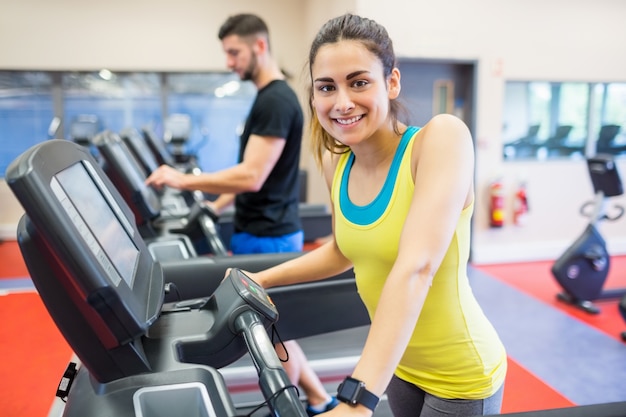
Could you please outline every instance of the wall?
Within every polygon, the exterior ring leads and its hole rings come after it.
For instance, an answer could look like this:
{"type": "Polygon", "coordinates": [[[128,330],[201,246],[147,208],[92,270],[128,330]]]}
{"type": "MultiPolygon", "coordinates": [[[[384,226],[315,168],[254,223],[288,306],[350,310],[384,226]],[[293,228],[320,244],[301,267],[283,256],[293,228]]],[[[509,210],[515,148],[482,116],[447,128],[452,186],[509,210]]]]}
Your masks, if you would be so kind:
{"type": "MultiPolygon", "coordinates": [[[[293,82],[305,103],[303,70],[310,40],[324,21],[345,11],[353,11],[375,19],[387,27],[394,41],[398,56],[410,58],[438,58],[477,62],[475,139],[477,148],[476,171],[477,199],[474,226],[473,260],[478,263],[542,259],[552,259],[560,254],[582,229],[586,220],[578,214],[579,207],[591,197],[591,188],[583,161],[527,162],[502,162],[501,134],[503,93],[506,80],[588,81],[626,81],[626,55],[614,52],[611,47],[626,37],[626,27],[622,21],[626,13],[626,2],[619,0],[508,0],[443,1],[363,0],[277,0],[224,2],[200,0],[144,0],[99,2],[83,0],[23,0],[19,2],[0,0],[0,69],[96,69],[102,67],[132,70],[202,70],[223,69],[223,54],[214,33],[225,16],[238,11],[257,12],[266,18],[272,30],[272,41],[279,62],[295,76],[293,82]],[[488,229],[485,193],[489,183],[495,176],[503,176],[511,195],[518,177],[528,182],[531,211],[527,227],[517,228],[510,225],[498,230],[488,229]]],[[[612,253],[626,253],[626,220],[601,226],[612,253]]],[[[311,159],[305,156],[302,164],[310,170],[309,199],[313,202],[326,202],[328,194],[311,159]]],[[[0,232],[13,225],[15,209],[5,188],[0,187],[0,232]]],[[[620,161],[620,169],[626,174],[625,162],[620,161]]]]}
{"type": "MultiPolygon", "coordinates": [[[[478,62],[477,75],[476,129],[474,135],[477,147],[476,162],[477,201],[474,222],[473,261],[479,263],[548,259],[555,259],[582,231],[586,220],[578,212],[580,206],[593,196],[584,161],[516,162],[502,163],[501,136],[503,95],[505,80],[590,81],[626,81],[626,55],[615,50],[616,40],[626,38],[626,27],[622,21],[626,13],[626,3],[618,0],[602,0],[595,2],[584,0],[512,0],[504,2],[497,0],[464,1],[452,0],[437,2],[420,0],[411,3],[411,10],[407,10],[406,2],[399,0],[360,0],[358,4],[359,13],[373,17],[388,28],[399,56],[472,60],[478,62]],[[490,181],[501,176],[505,181],[508,196],[512,197],[518,178],[527,180],[531,212],[526,227],[520,228],[508,225],[501,229],[489,229],[486,201],[486,191],[490,181]]],[[[600,226],[612,253],[626,253],[626,220],[600,226]]],[[[620,161],[620,169],[626,181],[626,162],[620,161]]],[[[626,200],[620,197],[615,202],[624,204],[626,200]]],[[[511,202],[509,198],[507,211],[511,213],[511,202]]]]}
{"type": "Polygon", "coordinates": [[[64,0],[52,2],[45,0],[24,0],[19,2],[0,0],[0,67],[8,69],[88,70],[106,68],[117,70],[196,71],[225,69],[223,53],[217,35],[218,26],[231,14],[242,12],[254,12],[262,16],[270,27],[274,49],[279,63],[292,72],[299,70],[302,60],[302,27],[304,19],[301,13],[301,2],[280,0],[222,2],[215,0],[131,0],[111,0],[104,2],[93,0],[64,0]]]}

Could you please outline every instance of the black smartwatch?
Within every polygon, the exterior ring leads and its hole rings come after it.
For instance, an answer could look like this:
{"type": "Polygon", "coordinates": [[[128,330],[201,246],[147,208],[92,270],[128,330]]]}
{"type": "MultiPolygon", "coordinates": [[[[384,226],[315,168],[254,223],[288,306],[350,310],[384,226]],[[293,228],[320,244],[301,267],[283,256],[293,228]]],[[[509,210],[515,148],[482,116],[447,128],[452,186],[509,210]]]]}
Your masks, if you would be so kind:
{"type": "Polygon", "coordinates": [[[365,383],[352,377],[346,377],[344,381],[339,385],[336,398],[339,400],[352,406],[360,404],[366,407],[372,411],[374,411],[379,402],[379,397],[369,391],[365,387],[365,383]]]}

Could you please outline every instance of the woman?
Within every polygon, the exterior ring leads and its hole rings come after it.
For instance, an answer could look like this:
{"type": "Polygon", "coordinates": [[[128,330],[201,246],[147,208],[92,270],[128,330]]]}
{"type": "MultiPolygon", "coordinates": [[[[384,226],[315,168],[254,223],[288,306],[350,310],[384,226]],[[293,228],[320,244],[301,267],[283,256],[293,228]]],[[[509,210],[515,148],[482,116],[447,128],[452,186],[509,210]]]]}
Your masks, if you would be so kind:
{"type": "Polygon", "coordinates": [[[322,279],[354,267],[358,291],[370,314],[371,326],[360,358],[352,374],[339,387],[337,398],[344,402],[323,416],[371,416],[380,396],[386,391],[394,416],[466,416],[496,414],[500,411],[506,368],[506,353],[501,341],[472,294],[467,275],[470,239],[470,224],[474,203],[473,171],[474,163],[472,138],[465,124],[452,115],[437,115],[421,128],[407,126],[399,121],[400,72],[396,66],[392,43],[384,27],[369,19],[347,14],[326,22],[315,38],[309,56],[311,83],[310,99],[312,144],[330,190],[333,210],[333,238],[307,255],[250,276],[265,288],[322,279]]]}

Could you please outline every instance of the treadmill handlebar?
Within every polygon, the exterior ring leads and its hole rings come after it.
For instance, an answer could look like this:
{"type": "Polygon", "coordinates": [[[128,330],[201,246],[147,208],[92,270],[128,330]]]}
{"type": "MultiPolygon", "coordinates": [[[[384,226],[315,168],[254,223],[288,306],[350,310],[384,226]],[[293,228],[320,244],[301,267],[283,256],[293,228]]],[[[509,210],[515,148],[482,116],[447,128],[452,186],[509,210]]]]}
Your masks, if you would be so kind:
{"type": "Polygon", "coordinates": [[[299,398],[296,387],[290,382],[284,369],[281,364],[267,333],[257,313],[247,309],[235,318],[235,329],[244,338],[259,377],[259,383],[262,393],[274,415],[283,416],[306,417],[307,414],[299,398]]]}
{"type": "Polygon", "coordinates": [[[227,256],[228,252],[224,244],[221,239],[218,231],[216,227],[215,223],[210,216],[205,214],[201,214],[198,219],[198,222],[209,245],[214,255],[219,256],[227,256]]]}

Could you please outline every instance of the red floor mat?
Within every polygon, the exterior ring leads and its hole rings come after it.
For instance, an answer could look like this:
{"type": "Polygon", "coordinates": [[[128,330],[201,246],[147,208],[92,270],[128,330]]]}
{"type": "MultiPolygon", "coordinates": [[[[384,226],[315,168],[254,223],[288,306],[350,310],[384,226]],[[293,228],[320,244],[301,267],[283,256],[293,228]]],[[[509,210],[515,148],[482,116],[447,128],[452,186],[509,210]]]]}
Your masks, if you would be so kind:
{"type": "Polygon", "coordinates": [[[2,362],[0,369],[0,385],[2,392],[0,396],[0,408],[2,417],[43,417],[48,415],[61,377],[72,355],[71,350],[50,317],[37,293],[17,293],[0,297],[0,321],[2,328],[0,339],[0,355],[2,362]]]}
{"type": "Polygon", "coordinates": [[[17,241],[12,240],[10,241],[4,241],[0,242],[0,279],[7,278],[21,278],[29,276],[28,272],[18,245],[17,241]]]}
{"type": "Polygon", "coordinates": [[[515,361],[509,358],[508,361],[508,367],[503,400],[502,413],[508,413],[532,411],[568,407],[575,405],[575,404],[547,385],[515,361]]]}

